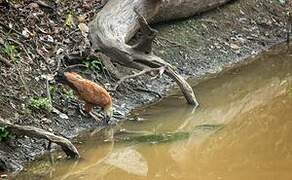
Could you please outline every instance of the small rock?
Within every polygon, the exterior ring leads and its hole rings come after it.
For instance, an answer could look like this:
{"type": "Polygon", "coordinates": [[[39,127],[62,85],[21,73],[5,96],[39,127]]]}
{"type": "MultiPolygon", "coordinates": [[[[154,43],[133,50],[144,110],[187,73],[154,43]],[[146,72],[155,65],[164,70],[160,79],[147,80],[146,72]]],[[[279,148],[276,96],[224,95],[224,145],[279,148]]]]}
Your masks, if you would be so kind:
{"type": "Polygon", "coordinates": [[[53,122],[49,119],[47,118],[43,118],[42,117],[41,122],[47,124],[51,124],[53,122]]]}
{"type": "Polygon", "coordinates": [[[58,55],[64,52],[64,49],[60,48],[56,51],[57,56],[58,55]]]}
{"type": "Polygon", "coordinates": [[[56,159],[59,160],[63,158],[62,155],[59,155],[59,157],[58,155],[56,159]]]}
{"type": "Polygon", "coordinates": [[[52,112],[58,114],[59,115],[61,113],[58,109],[54,108],[53,108],[52,112]]]}
{"type": "Polygon", "coordinates": [[[230,46],[231,48],[236,50],[240,49],[240,46],[236,45],[238,44],[231,43],[230,46]]]}
{"type": "Polygon", "coordinates": [[[50,42],[54,42],[54,40],[52,36],[48,35],[47,36],[47,41],[50,42]]]}
{"type": "Polygon", "coordinates": [[[59,116],[60,118],[65,119],[69,119],[69,118],[66,114],[62,113],[60,113],[59,116]]]}
{"type": "Polygon", "coordinates": [[[29,38],[32,33],[26,28],[24,28],[22,32],[22,35],[27,38],[29,38]]]}
{"type": "Polygon", "coordinates": [[[1,174],[0,177],[2,179],[8,179],[8,175],[6,174],[1,174]]]}
{"type": "Polygon", "coordinates": [[[205,24],[201,24],[203,28],[207,30],[208,28],[205,24]]]}
{"type": "Polygon", "coordinates": [[[52,74],[49,74],[45,75],[41,75],[41,79],[45,79],[44,80],[48,79],[50,81],[54,79],[54,75],[52,74]]]}

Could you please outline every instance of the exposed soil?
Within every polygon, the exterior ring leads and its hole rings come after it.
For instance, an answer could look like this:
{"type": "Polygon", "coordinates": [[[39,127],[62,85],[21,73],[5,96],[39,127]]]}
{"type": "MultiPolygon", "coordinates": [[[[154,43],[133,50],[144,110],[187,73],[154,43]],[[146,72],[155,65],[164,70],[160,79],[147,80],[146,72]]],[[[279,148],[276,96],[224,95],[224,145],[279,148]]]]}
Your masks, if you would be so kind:
{"type": "MultiPolygon", "coordinates": [[[[31,1],[17,2],[10,8],[0,5],[0,54],[13,65],[9,68],[1,63],[0,94],[0,116],[18,124],[30,125],[42,128],[60,135],[70,138],[74,138],[82,132],[91,130],[101,126],[93,119],[82,115],[79,110],[79,101],[73,96],[71,91],[56,85],[53,80],[49,81],[53,107],[58,110],[49,111],[45,109],[38,110],[31,107],[31,98],[47,97],[46,76],[50,79],[60,65],[63,69],[64,64],[73,62],[60,61],[68,54],[79,54],[88,47],[88,43],[77,26],[81,23],[88,23],[99,9],[91,7],[100,6],[99,1],[83,1],[62,1],[57,4],[49,4],[53,1],[48,1],[46,5],[35,3],[31,1]],[[73,17],[74,24],[69,20],[73,17]]],[[[160,32],[154,47],[155,52],[170,63],[176,66],[178,71],[186,77],[191,77],[195,84],[200,80],[210,77],[227,69],[246,62],[246,58],[254,55],[286,39],[285,25],[287,9],[292,8],[281,4],[276,0],[250,0],[242,1],[238,0],[217,9],[186,20],[171,22],[155,25],[160,32]]],[[[113,93],[115,111],[122,120],[131,110],[159,100],[158,94],[165,96],[173,83],[170,79],[164,77],[153,81],[145,77],[127,81],[127,85],[123,85],[118,92],[113,93]],[[156,93],[144,93],[148,90],[154,91],[156,93]]],[[[24,163],[33,160],[45,152],[45,147],[48,142],[24,137],[15,137],[7,141],[0,143],[0,170],[21,170],[24,163]]],[[[110,88],[115,84],[116,80],[100,64],[98,59],[86,60],[89,68],[80,72],[85,76],[110,88]]],[[[123,75],[132,71],[116,65],[123,75]]]]}

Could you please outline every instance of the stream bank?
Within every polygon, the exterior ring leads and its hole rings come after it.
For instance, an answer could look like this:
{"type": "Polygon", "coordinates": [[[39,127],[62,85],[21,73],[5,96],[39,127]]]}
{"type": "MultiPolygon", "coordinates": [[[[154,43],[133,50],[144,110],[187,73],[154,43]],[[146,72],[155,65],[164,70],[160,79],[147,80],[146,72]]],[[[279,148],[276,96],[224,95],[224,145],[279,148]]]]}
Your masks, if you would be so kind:
{"type": "MultiPolygon", "coordinates": [[[[286,21],[285,16],[285,7],[278,1],[259,0],[259,1],[248,0],[246,1],[235,1],[217,9],[194,17],[183,21],[175,21],[156,25],[159,34],[154,47],[155,53],[167,60],[168,62],[177,67],[177,70],[186,77],[191,77],[195,82],[215,75],[226,69],[245,63],[246,58],[257,54],[286,39],[285,26],[286,21]]],[[[1,108],[0,113],[1,117],[9,119],[13,122],[20,124],[37,126],[69,138],[74,138],[82,132],[91,130],[98,126],[95,120],[85,117],[80,114],[76,105],[76,99],[70,95],[70,91],[64,98],[59,91],[52,97],[54,106],[61,112],[53,112],[49,113],[40,111],[36,112],[26,112],[25,106],[28,100],[35,96],[41,97],[46,93],[45,83],[41,76],[49,72],[45,66],[50,66],[55,67],[56,63],[48,64],[38,62],[26,65],[22,72],[14,74],[14,69],[11,70],[1,69],[1,87],[0,104],[1,108]],[[20,74],[23,74],[22,78],[28,88],[32,88],[30,93],[25,92],[27,88],[19,80],[20,74]],[[60,114],[64,117],[60,119],[60,114]]],[[[157,96],[152,94],[130,90],[137,88],[142,87],[158,93],[165,96],[174,83],[168,79],[164,77],[160,79],[153,81],[148,78],[139,78],[129,81],[130,87],[123,87],[114,97],[115,110],[125,116],[134,108],[140,107],[159,100],[157,96]]],[[[15,139],[0,143],[0,169],[13,171],[22,169],[22,165],[26,162],[31,161],[45,152],[46,141],[33,139],[25,138],[15,139]]],[[[93,77],[90,73],[86,73],[89,77],[100,80],[103,84],[114,83],[95,73],[93,77]]],[[[78,42],[71,42],[69,46],[77,47],[78,42]]],[[[52,55],[50,59],[56,60],[58,58],[52,55]]],[[[52,86],[52,89],[60,87],[52,86]]],[[[19,67],[18,63],[15,68],[19,67]]]]}
{"type": "Polygon", "coordinates": [[[112,180],[121,179],[162,180],[191,180],[195,179],[206,180],[223,179],[227,180],[242,179],[259,179],[272,180],[276,178],[280,180],[291,179],[290,169],[292,162],[292,158],[289,151],[292,147],[290,140],[292,132],[291,112],[292,104],[292,58],[285,50],[284,45],[259,54],[247,65],[232,69],[217,76],[200,83],[195,86],[201,105],[195,110],[185,103],[183,96],[178,91],[153,105],[134,110],[132,114],[139,118],[121,122],[115,131],[113,141],[104,141],[103,133],[112,131],[111,127],[104,131],[78,138],[82,143],[77,145],[82,157],[81,161],[67,161],[61,151],[57,152],[29,164],[15,179],[54,179],[58,180],[88,179],[97,179],[112,180]]]}

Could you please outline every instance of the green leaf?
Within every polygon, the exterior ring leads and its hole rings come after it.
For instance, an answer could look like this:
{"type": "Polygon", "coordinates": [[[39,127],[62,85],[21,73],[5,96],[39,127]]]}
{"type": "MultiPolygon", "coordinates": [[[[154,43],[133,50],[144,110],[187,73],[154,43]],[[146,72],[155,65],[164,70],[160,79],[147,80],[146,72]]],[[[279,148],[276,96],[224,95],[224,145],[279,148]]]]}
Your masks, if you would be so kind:
{"type": "Polygon", "coordinates": [[[34,98],[30,99],[28,103],[28,107],[33,110],[45,110],[49,112],[52,110],[52,106],[50,100],[47,98],[39,97],[41,98],[34,98]]]}
{"type": "Polygon", "coordinates": [[[0,127],[0,142],[7,141],[10,137],[11,136],[9,131],[4,127],[0,127]]]}
{"type": "Polygon", "coordinates": [[[75,25],[74,23],[73,16],[70,12],[69,14],[67,14],[65,22],[65,25],[71,28],[75,25]]]}

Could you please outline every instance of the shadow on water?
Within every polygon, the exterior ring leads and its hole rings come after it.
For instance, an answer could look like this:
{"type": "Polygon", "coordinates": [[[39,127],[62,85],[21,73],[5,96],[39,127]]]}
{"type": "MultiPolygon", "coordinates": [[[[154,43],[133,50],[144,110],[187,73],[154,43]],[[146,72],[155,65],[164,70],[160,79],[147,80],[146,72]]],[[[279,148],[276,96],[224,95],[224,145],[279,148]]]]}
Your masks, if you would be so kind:
{"type": "Polygon", "coordinates": [[[292,56],[279,49],[275,49],[258,56],[251,64],[229,71],[217,77],[201,83],[195,87],[201,106],[195,111],[185,104],[183,97],[175,93],[158,103],[145,109],[138,109],[132,113],[132,121],[127,121],[120,126],[126,130],[115,134],[115,142],[102,142],[99,134],[88,138],[79,148],[83,159],[78,162],[74,162],[62,159],[52,165],[46,160],[33,163],[17,177],[21,179],[103,179],[107,180],[124,179],[129,180],[133,179],[150,180],[154,179],[169,180],[173,179],[188,180],[194,179],[203,180],[225,179],[229,180],[264,179],[268,180],[277,179],[292,179],[291,169],[292,163],[292,56]]]}

